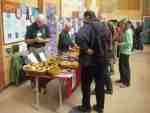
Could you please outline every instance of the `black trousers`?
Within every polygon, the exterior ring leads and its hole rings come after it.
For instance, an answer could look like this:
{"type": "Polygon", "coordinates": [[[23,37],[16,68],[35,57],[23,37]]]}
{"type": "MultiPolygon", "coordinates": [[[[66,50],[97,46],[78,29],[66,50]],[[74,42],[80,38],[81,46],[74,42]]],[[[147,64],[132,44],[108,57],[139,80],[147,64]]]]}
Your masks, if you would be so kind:
{"type": "Polygon", "coordinates": [[[104,109],[105,92],[104,89],[104,78],[105,74],[104,76],[105,68],[106,66],[103,64],[98,64],[100,65],[89,67],[81,67],[81,86],[83,99],[82,97],[82,103],[83,107],[87,108],[87,109],[91,108],[90,100],[91,92],[91,84],[93,80],[95,80],[95,84],[96,100],[97,103],[96,104],[98,108],[103,109],[104,109]]]}
{"type": "Polygon", "coordinates": [[[120,53],[119,64],[120,78],[121,82],[126,85],[129,86],[130,84],[131,75],[130,68],[129,59],[129,55],[121,54],[120,53]]]}
{"type": "Polygon", "coordinates": [[[112,82],[111,75],[111,64],[107,63],[109,64],[106,64],[106,70],[104,78],[105,82],[106,90],[113,90],[112,82]]]}

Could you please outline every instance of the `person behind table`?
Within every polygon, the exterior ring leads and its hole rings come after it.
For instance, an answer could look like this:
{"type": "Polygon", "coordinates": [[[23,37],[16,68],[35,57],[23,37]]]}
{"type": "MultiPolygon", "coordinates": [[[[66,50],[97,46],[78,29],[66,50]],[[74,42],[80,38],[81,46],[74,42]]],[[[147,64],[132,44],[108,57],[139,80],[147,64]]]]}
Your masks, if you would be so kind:
{"type": "MultiPolygon", "coordinates": [[[[36,20],[35,21],[31,26],[27,27],[27,29],[25,41],[27,44],[28,50],[29,52],[33,52],[36,57],[39,61],[41,61],[40,57],[39,54],[38,56],[39,52],[43,52],[44,54],[45,50],[44,52],[44,48],[46,45],[50,40],[50,34],[48,28],[46,19],[44,15],[40,14],[36,17],[36,20]]],[[[39,82],[40,90],[41,92],[43,88],[43,93],[46,93],[46,84],[47,84],[49,80],[45,79],[40,79],[39,82]]],[[[32,85],[34,86],[35,84],[33,80],[32,81],[32,85]]]]}
{"type": "Polygon", "coordinates": [[[131,26],[130,23],[128,23],[125,19],[123,22],[122,28],[123,26],[123,30],[122,41],[123,42],[119,43],[120,48],[119,52],[120,51],[119,63],[120,79],[120,84],[121,82],[120,87],[123,88],[128,87],[130,86],[131,74],[130,64],[129,59],[132,52],[133,44],[133,36],[134,34],[131,26]]]}
{"type": "Polygon", "coordinates": [[[46,19],[44,15],[40,14],[39,14],[36,19],[35,21],[31,26],[27,27],[26,37],[25,42],[26,40],[27,46],[29,51],[31,52],[35,51],[33,52],[39,52],[37,51],[43,50],[44,46],[45,48],[46,42],[47,44],[50,40],[50,35],[49,30],[48,28],[46,19]]]}
{"type": "Polygon", "coordinates": [[[59,36],[58,47],[58,49],[60,53],[67,52],[74,46],[74,44],[70,36],[69,32],[71,29],[71,25],[68,23],[66,23],[63,30],[62,31],[59,36]]]}
{"type": "Polygon", "coordinates": [[[86,112],[90,112],[91,110],[90,96],[91,94],[91,87],[90,87],[93,80],[95,80],[95,84],[96,100],[96,105],[93,106],[93,108],[96,112],[101,113],[103,113],[105,97],[104,82],[105,71],[106,67],[104,59],[104,49],[101,44],[102,39],[107,35],[107,32],[105,32],[105,28],[102,22],[97,22],[97,20],[94,12],[92,11],[86,11],[84,14],[84,25],[79,31],[76,35],[76,41],[80,48],[79,63],[80,63],[81,73],[81,82],[82,98],[82,102],[81,106],[77,106],[77,108],[79,111],[86,112]]]}

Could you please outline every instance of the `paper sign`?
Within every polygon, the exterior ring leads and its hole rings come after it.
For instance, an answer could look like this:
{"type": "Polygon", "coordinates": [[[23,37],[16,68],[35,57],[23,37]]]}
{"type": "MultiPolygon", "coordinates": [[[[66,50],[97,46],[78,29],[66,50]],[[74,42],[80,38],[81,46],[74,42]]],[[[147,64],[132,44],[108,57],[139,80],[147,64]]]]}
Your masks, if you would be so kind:
{"type": "Polygon", "coordinates": [[[33,53],[31,53],[27,56],[29,60],[33,63],[39,63],[37,59],[33,53]]]}
{"type": "Polygon", "coordinates": [[[42,61],[46,61],[47,60],[45,54],[42,52],[39,53],[40,58],[42,61]]]}
{"type": "Polygon", "coordinates": [[[57,77],[64,78],[70,78],[74,75],[71,73],[63,73],[59,75],[57,75],[57,77]]]}

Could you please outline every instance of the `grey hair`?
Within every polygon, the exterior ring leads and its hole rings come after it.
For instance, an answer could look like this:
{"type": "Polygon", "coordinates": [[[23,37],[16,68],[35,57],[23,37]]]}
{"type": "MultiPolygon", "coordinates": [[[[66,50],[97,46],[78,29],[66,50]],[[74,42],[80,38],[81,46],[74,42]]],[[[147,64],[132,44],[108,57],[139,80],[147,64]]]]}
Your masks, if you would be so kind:
{"type": "Polygon", "coordinates": [[[45,15],[41,14],[40,14],[36,17],[35,22],[38,21],[40,21],[44,23],[42,24],[47,24],[47,20],[45,15]]]}
{"type": "Polygon", "coordinates": [[[72,27],[71,23],[66,21],[64,24],[64,27],[68,26],[66,27],[72,27]]]}

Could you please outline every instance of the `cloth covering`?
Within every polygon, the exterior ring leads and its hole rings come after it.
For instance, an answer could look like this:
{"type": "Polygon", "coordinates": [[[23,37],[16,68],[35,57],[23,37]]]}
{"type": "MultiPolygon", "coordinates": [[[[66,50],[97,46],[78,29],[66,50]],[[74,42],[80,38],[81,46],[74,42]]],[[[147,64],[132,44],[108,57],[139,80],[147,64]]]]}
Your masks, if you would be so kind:
{"type": "Polygon", "coordinates": [[[24,63],[23,59],[20,54],[21,53],[17,53],[13,54],[11,58],[10,73],[10,79],[11,83],[16,84],[14,85],[18,85],[24,77],[23,71],[23,67],[24,63]]]}

